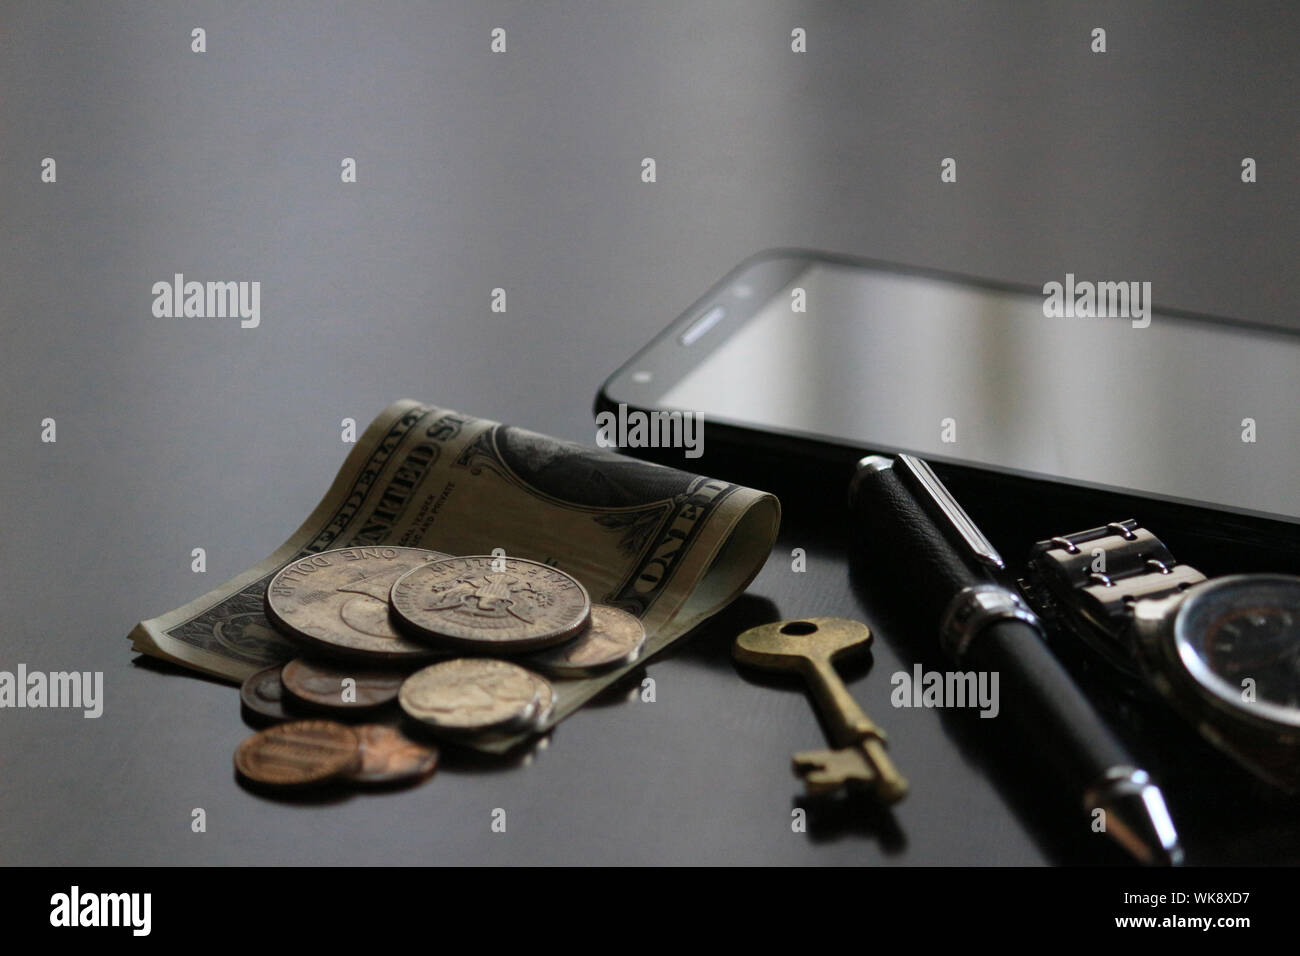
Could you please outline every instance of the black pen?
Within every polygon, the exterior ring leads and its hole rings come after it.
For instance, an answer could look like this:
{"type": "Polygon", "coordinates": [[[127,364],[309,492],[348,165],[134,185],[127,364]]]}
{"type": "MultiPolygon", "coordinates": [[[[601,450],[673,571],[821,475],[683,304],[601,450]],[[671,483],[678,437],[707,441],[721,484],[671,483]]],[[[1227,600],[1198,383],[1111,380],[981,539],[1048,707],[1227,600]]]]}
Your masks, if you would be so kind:
{"type": "Polygon", "coordinates": [[[1104,832],[1143,864],[1179,864],[1183,856],[1176,831],[1158,787],[1109,730],[1043,640],[1041,623],[1016,592],[997,581],[1005,567],[1003,560],[924,460],[901,454],[895,459],[875,455],[860,460],[850,490],[850,508],[873,540],[889,550],[892,560],[908,574],[936,627],[944,653],[955,666],[979,672],[998,672],[1002,693],[1001,710],[1072,791],[1080,795],[1087,819],[1101,822],[1104,832]]]}

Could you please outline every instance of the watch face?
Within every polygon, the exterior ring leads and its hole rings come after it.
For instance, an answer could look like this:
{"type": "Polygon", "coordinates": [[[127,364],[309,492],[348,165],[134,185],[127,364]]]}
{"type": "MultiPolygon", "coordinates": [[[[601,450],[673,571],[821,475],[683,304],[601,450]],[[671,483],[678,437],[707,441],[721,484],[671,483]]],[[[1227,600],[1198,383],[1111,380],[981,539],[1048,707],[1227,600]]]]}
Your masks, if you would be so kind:
{"type": "Polygon", "coordinates": [[[1238,575],[1215,580],[1193,592],[1180,607],[1173,629],[1178,654],[1191,675],[1220,701],[1236,709],[1265,720],[1300,726],[1300,578],[1280,575],[1238,575]]]}

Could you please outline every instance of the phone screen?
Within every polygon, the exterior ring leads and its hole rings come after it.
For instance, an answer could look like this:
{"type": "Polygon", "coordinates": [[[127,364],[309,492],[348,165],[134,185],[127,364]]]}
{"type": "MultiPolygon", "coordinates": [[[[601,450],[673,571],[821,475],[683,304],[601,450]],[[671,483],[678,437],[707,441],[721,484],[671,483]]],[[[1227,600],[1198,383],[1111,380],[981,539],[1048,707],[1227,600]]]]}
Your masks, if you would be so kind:
{"type": "MultiPolygon", "coordinates": [[[[743,273],[683,317],[676,333],[664,337],[625,368],[625,383],[642,405],[701,413],[706,440],[710,420],[868,450],[911,452],[924,457],[1300,522],[1300,336],[1223,322],[1142,311],[1140,285],[1125,317],[1047,315],[1064,307],[1067,277],[1055,306],[1045,294],[999,289],[960,279],[805,259],[757,296],[743,273]]],[[[1109,312],[1120,311],[1112,290],[1109,312]]]]}

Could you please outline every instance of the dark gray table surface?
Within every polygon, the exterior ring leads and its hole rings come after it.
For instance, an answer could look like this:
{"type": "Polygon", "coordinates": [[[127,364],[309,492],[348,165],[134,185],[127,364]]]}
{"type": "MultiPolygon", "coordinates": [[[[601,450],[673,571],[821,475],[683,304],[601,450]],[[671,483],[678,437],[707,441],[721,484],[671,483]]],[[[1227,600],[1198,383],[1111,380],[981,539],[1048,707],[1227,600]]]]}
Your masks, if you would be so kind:
{"type": "MultiPolygon", "coordinates": [[[[1296,328],[1298,11],[1290,4],[353,3],[35,3],[0,9],[0,320],[3,324],[0,669],[103,670],[107,704],[98,721],[67,711],[0,710],[0,860],[7,863],[793,863],[1014,864],[1115,859],[1007,777],[988,734],[951,714],[891,711],[888,676],[912,661],[849,578],[843,530],[791,522],[746,602],[669,658],[649,664],[658,699],[609,701],[563,722],[545,748],[501,768],[454,760],[424,787],[309,804],[281,804],[243,791],[231,775],[231,751],[246,734],[233,687],[133,663],[124,636],[135,623],[184,603],[272,552],[316,503],[344,456],[339,420],[366,421],[396,397],[413,397],[577,440],[594,439],[590,401],[603,377],[739,260],[765,246],[804,245],[1034,284],[1065,273],[1146,278],[1160,304],[1296,328]],[[737,626],[762,615],[855,615],[883,628],[870,670],[851,673],[854,694],[892,732],[893,750],[915,789],[890,820],[844,808],[820,814],[807,834],[790,829],[798,794],[788,755],[825,739],[799,690],[743,680],[727,656],[737,626]],[[261,325],[153,317],[151,286],[174,275],[262,282],[261,325]],[[958,158],[958,184],[939,183],[939,161],[958,158]],[[1239,181],[1242,156],[1258,159],[1259,182],[1239,181]],[[1108,53],[1089,52],[1092,27],[1107,29],[1108,53]],[[808,573],[790,572],[792,547],[808,549],[808,573]],[[340,183],[342,158],[357,159],[359,183],[340,183]],[[491,28],[507,29],[507,53],[489,52],[491,28]],[[790,52],[792,28],[807,28],[808,53],[790,52]],[[508,289],[508,313],[490,311],[492,288],[508,289]],[[43,418],[57,419],[57,444],[39,441],[43,418]],[[639,181],[645,156],[657,159],[658,183],[639,181]],[[190,571],[192,548],[207,549],[207,574],[190,571]],[[191,53],[191,28],[206,29],[207,53],[191,53]],[[43,158],[56,158],[57,184],[40,182],[43,158]],[[490,832],[493,809],[507,809],[507,833],[490,832]],[[206,810],[207,832],[191,832],[196,807],[206,810]]],[[[1297,859],[1297,831],[1266,820],[1243,840],[1220,829],[1209,798],[1189,806],[1201,860],[1297,859]]]]}

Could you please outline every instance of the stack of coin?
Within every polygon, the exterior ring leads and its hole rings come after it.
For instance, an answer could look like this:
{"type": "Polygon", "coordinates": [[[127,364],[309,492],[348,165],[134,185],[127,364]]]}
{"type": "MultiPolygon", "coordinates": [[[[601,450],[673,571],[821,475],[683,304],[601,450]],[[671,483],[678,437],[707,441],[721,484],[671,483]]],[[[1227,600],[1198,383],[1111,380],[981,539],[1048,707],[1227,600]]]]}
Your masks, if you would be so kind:
{"type": "MultiPolygon", "coordinates": [[[[644,645],[645,632],[637,617],[615,608],[592,604],[582,583],[562,570],[526,559],[482,555],[446,559],[420,565],[393,582],[390,601],[393,619],[404,632],[431,645],[495,657],[527,654],[521,661],[556,678],[580,678],[634,662],[644,645]]],[[[434,732],[449,736],[473,733],[513,732],[547,726],[555,701],[555,690],[546,678],[507,661],[464,658],[428,666],[404,682],[398,701],[406,714],[434,732]]]]}
{"type": "Polygon", "coordinates": [[[613,607],[591,604],[585,589],[575,578],[556,568],[523,559],[473,555],[423,564],[394,581],[391,594],[392,618],[404,632],[436,646],[499,656],[526,654],[527,663],[555,677],[585,677],[635,662],[641,651],[647,634],[636,616],[613,607]]]}
{"type": "Polygon", "coordinates": [[[275,627],[303,648],[305,657],[253,674],[240,693],[246,714],[265,723],[324,713],[338,721],[365,719],[396,699],[414,727],[456,740],[479,734],[511,734],[545,729],[552,718],[558,693],[546,677],[575,680],[635,662],[645,642],[645,630],[635,616],[615,608],[591,604],[586,590],[574,576],[543,563],[498,554],[457,557],[417,548],[377,546],[339,549],[296,558],[271,578],[266,595],[266,614],[275,627]]]}
{"type": "Polygon", "coordinates": [[[395,631],[389,617],[389,594],[394,582],[416,567],[448,558],[444,553],[415,548],[385,547],[347,548],[321,552],[289,563],[269,581],[264,605],[268,619],[279,630],[313,654],[381,665],[425,662],[437,654],[435,648],[414,641],[395,631]]]}

